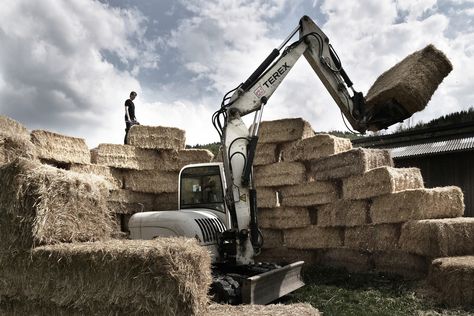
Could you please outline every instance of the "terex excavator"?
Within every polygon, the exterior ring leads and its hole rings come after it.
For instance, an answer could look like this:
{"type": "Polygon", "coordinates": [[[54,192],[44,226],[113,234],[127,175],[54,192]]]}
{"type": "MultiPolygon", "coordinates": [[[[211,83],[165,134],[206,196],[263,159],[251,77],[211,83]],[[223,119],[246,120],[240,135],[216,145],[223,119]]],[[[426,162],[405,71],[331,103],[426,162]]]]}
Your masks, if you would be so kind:
{"type": "Polygon", "coordinates": [[[252,167],[258,139],[258,132],[264,107],[270,97],[292,68],[300,56],[304,55],[353,128],[360,132],[383,129],[412,115],[399,104],[393,101],[378,106],[366,112],[363,94],[355,91],[351,80],[344,70],[340,60],[325,34],[309,17],[303,16],[297,26],[278,48],[274,49],[271,53],[246,81],[224,96],[220,109],[213,114],[213,123],[221,137],[223,162],[188,165],[180,170],[178,193],[178,211],[145,212],[134,214],[128,223],[132,239],[150,239],[160,236],[185,236],[197,239],[213,255],[214,281],[211,290],[216,300],[231,303],[243,303],[266,304],[304,285],[300,275],[302,261],[282,266],[254,262],[254,257],[259,254],[264,240],[257,223],[257,192],[254,186],[252,167]],[[256,112],[250,129],[244,124],[241,117],[256,112]],[[292,44],[286,45],[298,31],[299,39],[292,44]]]}

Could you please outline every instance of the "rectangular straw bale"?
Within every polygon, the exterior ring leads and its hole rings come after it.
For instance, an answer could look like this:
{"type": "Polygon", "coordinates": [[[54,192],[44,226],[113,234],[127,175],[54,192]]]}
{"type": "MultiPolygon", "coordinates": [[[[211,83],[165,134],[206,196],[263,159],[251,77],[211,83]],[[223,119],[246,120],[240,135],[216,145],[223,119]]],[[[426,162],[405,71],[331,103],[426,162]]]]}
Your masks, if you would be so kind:
{"type": "Polygon", "coordinates": [[[108,183],[101,178],[93,175],[86,175],[59,169],[45,165],[42,165],[38,162],[20,158],[12,163],[0,167],[1,190],[0,191],[0,236],[2,240],[0,248],[5,247],[13,249],[27,249],[38,245],[80,241],[101,240],[109,238],[112,231],[112,219],[107,208],[106,200],[108,196],[108,183]]]}
{"type": "Polygon", "coordinates": [[[257,204],[259,208],[272,208],[280,206],[279,198],[279,194],[278,193],[275,189],[266,187],[261,187],[257,189],[257,204]]]}
{"type": "Polygon", "coordinates": [[[344,240],[344,246],[345,248],[369,251],[383,251],[394,250],[398,248],[398,242],[400,234],[400,226],[396,224],[383,224],[379,225],[368,225],[353,227],[349,227],[345,229],[344,240]]]}
{"type": "Polygon", "coordinates": [[[408,252],[430,257],[457,256],[474,254],[474,245],[473,241],[474,231],[474,218],[452,218],[450,219],[438,219],[411,221],[404,224],[401,231],[400,244],[401,249],[408,252]]]}
{"type": "Polygon", "coordinates": [[[274,163],[278,161],[277,148],[277,144],[273,143],[264,143],[258,142],[257,144],[255,156],[254,160],[254,164],[255,166],[260,165],[265,165],[274,163]]]}
{"type": "Polygon", "coordinates": [[[21,157],[33,159],[36,158],[36,148],[30,140],[29,133],[27,137],[20,134],[19,135],[11,134],[5,134],[0,130],[0,165],[6,164],[10,162],[13,162],[16,158],[21,157]]]}
{"type": "Polygon", "coordinates": [[[451,186],[449,187],[442,187],[430,189],[417,189],[405,190],[395,193],[374,198],[373,202],[370,209],[370,216],[373,223],[390,223],[405,222],[410,220],[431,219],[442,218],[459,217],[463,215],[464,211],[463,193],[459,187],[451,186]]]}
{"type": "Polygon", "coordinates": [[[185,148],[185,131],[177,128],[172,127],[154,126],[135,125],[131,127],[127,137],[128,144],[136,147],[150,149],[165,149],[180,150],[185,148]]]}
{"type": "Polygon", "coordinates": [[[88,164],[91,160],[90,152],[83,138],[72,137],[42,130],[35,130],[31,132],[31,141],[36,146],[38,158],[48,161],[63,163],[73,163],[88,164]]]}
{"type": "Polygon", "coordinates": [[[363,199],[393,193],[404,190],[411,189],[418,189],[424,187],[423,180],[420,170],[417,168],[403,168],[381,167],[369,171],[362,175],[358,176],[354,176],[343,180],[343,195],[344,199],[363,199]]]}
{"type": "Polygon", "coordinates": [[[380,272],[398,275],[408,279],[414,279],[425,278],[428,273],[430,262],[428,258],[400,251],[391,251],[387,252],[380,252],[374,253],[372,256],[376,272],[380,272]]]}
{"type": "Polygon", "coordinates": [[[311,222],[308,210],[306,208],[286,207],[282,207],[280,208],[264,209],[262,208],[258,210],[258,218],[259,224],[262,228],[277,229],[283,229],[309,226],[311,222]]]}
{"type": "Polygon", "coordinates": [[[349,139],[336,137],[328,134],[317,134],[311,137],[293,142],[288,145],[283,147],[282,152],[282,161],[306,161],[318,159],[329,156],[352,149],[352,144],[349,139]]]}
{"type": "Polygon", "coordinates": [[[428,281],[436,290],[438,296],[437,299],[441,302],[450,306],[472,306],[474,303],[474,256],[461,256],[457,257],[450,257],[440,258],[433,260],[428,277],[428,281]]]}
{"type": "Polygon", "coordinates": [[[440,83],[452,71],[452,65],[445,55],[431,44],[422,49],[410,55],[381,75],[377,79],[369,90],[366,96],[366,106],[369,111],[386,103],[394,101],[398,103],[411,114],[423,110],[440,83]]]}
{"type": "Polygon", "coordinates": [[[283,245],[283,233],[281,230],[271,229],[261,229],[262,232],[264,240],[263,248],[265,249],[282,247],[283,245]]]}
{"type": "Polygon", "coordinates": [[[304,261],[306,266],[308,266],[317,263],[318,259],[318,253],[314,250],[290,249],[286,247],[277,247],[279,248],[263,249],[262,248],[262,252],[257,256],[256,255],[255,261],[260,262],[269,262],[281,264],[288,264],[293,263],[299,261],[304,261]]]}
{"type": "Polygon", "coordinates": [[[108,207],[111,212],[117,214],[133,214],[139,212],[146,211],[150,211],[154,210],[155,194],[136,192],[122,189],[118,190],[111,191],[108,200],[108,207]]]}
{"type": "Polygon", "coordinates": [[[103,242],[62,244],[39,247],[32,250],[30,273],[31,282],[25,285],[32,298],[48,302],[52,301],[64,306],[75,306],[81,309],[86,315],[119,314],[148,315],[159,313],[163,315],[202,315],[206,310],[208,302],[208,289],[211,283],[210,258],[208,251],[193,239],[179,238],[159,238],[154,240],[112,240],[103,242]]]}
{"type": "Polygon", "coordinates": [[[311,174],[315,179],[320,180],[337,179],[346,178],[355,175],[361,175],[370,170],[376,168],[383,166],[393,166],[393,162],[390,155],[389,151],[385,150],[373,149],[357,148],[350,150],[312,161],[310,166],[311,174]]]}
{"type": "Polygon", "coordinates": [[[213,158],[213,154],[209,150],[203,149],[186,149],[182,150],[163,150],[159,152],[159,159],[156,159],[154,169],[157,169],[161,171],[180,171],[182,167],[189,164],[206,163],[211,162],[213,158]]]}
{"type": "Polygon", "coordinates": [[[339,195],[339,190],[336,183],[328,181],[316,181],[314,182],[310,182],[299,184],[292,186],[286,186],[281,189],[281,202],[282,206],[312,206],[330,203],[338,199],[339,195]]]}
{"type": "Polygon", "coordinates": [[[303,249],[316,249],[337,248],[343,246],[343,230],[338,228],[328,228],[318,227],[314,225],[303,228],[290,229],[284,231],[284,243],[288,248],[303,249]]]}
{"type": "Polygon", "coordinates": [[[172,192],[170,193],[163,193],[155,194],[154,204],[154,208],[152,208],[156,211],[173,210],[177,210],[178,208],[178,192],[172,192]]]}
{"type": "Polygon", "coordinates": [[[119,189],[123,187],[123,170],[113,168],[106,166],[94,164],[71,164],[69,170],[80,173],[97,175],[102,177],[113,185],[115,189],[119,189]]]}
{"type": "Polygon", "coordinates": [[[348,227],[364,225],[368,223],[367,214],[369,207],[369,202],[365,200],[339,200],[332,203],[323,205],[317,209],[317,226],[323,227],[344,226],[348,227]]]}
{"type": "Polygon", "coordinates": [[[178,191],[178,172],[164,172],[156,170],[145,170],[139,171],[135,170],[131,170],[126,173],[124,177],[125,181],[125,188],[134,191],[148,193],[170,193],[178,191]]]}
{"type": "Polygon", "coordinates": [[[319,264],[323,266],[339,268],[343,268],[352,273],[361,272],[365,272],[370,271],[372,267],[371,258],[370,254],[366,252],[355,250],[349,249],[337,248],[335,249],[328,249],[327,251],[323,251],[319,256],[319,264]]]}
{"type": "Polygon", "coordinates": [[[297,162],[278,162],[280,163],[269,164],[271,165],[259,166],[255,167],[255,183],[257,187],[268,187],[277,186],[292,185],[301,183],[306,181],[306,170],[304,164],[297,162]]]}
{"type": "Polygon", "coordinates": [[[318,310],[307,303],[283,304],[277,303],[279,304],[261,305],[236,305],[238,306],[229,305],[211,304],[209,307],[209,311],[208,316],[260,316],[264,315],[281,316],[293,315],[304,316],[317,316],[321,315],[318,310]]]}
{"type": "Polygon", "coordinates": [[[15,136],[29,138],[30,134],[28,130],[20,123],[6,116],[0,115],[0,134],[13,135],[17,135],[15,136]]]}
{"type": "Polygon", "coordinates": [[[258,134],[260,143],[279,143],[292,141],[309,137],[313,136],[314,132],[311,127],[309,123],[301,118],[293,118],[291,119],[285,119],[270,121],[265,121],[261,123],[258,134]]]}
{"type": "Polygon", "coordinates": [[[110,144],[100,144],[97,148],[92,150],[91,160],[93,164],[97,164],[122,169],[145,170],[153,170],[157,166],[157,162],[161,162],[159,152],[160,151],[143,149],[128,145],[110,144]]]}

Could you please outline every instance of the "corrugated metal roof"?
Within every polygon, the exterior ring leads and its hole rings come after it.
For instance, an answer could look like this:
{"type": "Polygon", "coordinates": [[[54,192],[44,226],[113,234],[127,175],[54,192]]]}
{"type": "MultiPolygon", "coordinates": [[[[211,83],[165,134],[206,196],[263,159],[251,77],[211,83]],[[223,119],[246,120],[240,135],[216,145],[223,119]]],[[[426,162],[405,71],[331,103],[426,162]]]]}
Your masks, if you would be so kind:
{"type": "Polygon", "coordinates": [[[401,147],[389,148],[390,151],[393,158],[402,157],[406,157],[423,155],[449,152],[466,150],[470,149],[474,149],[474,137],[469,137],[467,138],[462,138],[443,141],[428,143],[407,146],[401,147]]]}

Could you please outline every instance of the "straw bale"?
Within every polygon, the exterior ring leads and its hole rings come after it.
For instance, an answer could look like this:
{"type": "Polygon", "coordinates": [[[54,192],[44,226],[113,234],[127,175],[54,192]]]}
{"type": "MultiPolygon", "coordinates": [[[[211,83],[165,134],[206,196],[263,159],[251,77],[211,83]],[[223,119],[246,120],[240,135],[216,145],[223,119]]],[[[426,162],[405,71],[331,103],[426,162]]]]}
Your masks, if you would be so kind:
{"type": "Polygon", "coordinates": [[[460,188],[453,186],[448,187],[442,187],[430,189],[418,189],[406,190],[374,198],[373,203],[370,209],[370,216],[373,223],[390,223],[405,222],[411,220],[429,219],[458,217],[462,216],[464,212],[464,207],[463,194],[460,188]]]}
{"type": "Polygon", "coordinates": [[[398,242],[400,234],[400,226],[396,224],[383,224],[379,225],[368,225],[353,227],[349,227],[345,229],[344,240],[344,247],[351,249],[356,249],[368,251],[385,251],[398,249],[398,242]]]}
{"type": "Polygon", "coordinates": [[[264,187],[259,187],[261,188],[257,188],[257,203],[258,207],[263,208],[270,208],[279,207],[280,205],[278,192],[272,188],[264,187]]]}
{"type": "Polygon", "coordinates": [[[133,214],[139,212],[146,211],[150,211],[154,210],[155,195],[148,193],[144,193],[121,189],[122,190],[115,190],[111,191],[107,203],[109,209],[112,213],[119,214],[133,214]]]}
{"type": "Polygon", "coordinates": [[[281,265],[293,263],[299,261],[304,261],[306,266],[312,265],[318,263],[318,255],[316,251],[312,250],[291,249],[284,247],[277,247],[279,248],[262,249],[261,253],[255,258],[256,261],[261,262],[269,262],[281,264],[281,265]]]}
{"type": "Polygon", "coordinates": [[[207,163],[211,162],[213,158],[213,154],[209,150],[203,149],[187,149],[178,151],[174,150],[164,150],[159,152],[159,158],[155,163],[155,165],[153,169],[157,169],[161,171],[180,171],[182,167],[189,164],[198,163],[207,163]]]}
{"type": "Polygon", "coordinates": [[[338,228],[326,228],[318,227],[314,225],[303,228],[284,230],[284,245],[290,248],[301,249],[316,249],[337,248],[343,246],[343,230],[338,228]]]}
{"type": "Polygon", "coordinates": [[[338,199],[339,191],[336,183],[327,181],[317,181],[313,182],[309,182],[285,187],[281,189],[281,202],[282,206],[312,206],[330,203],[338,199]]]}
{"type": "Polygon", "coordinates": [[[15,135],[19,137],[23,137],[28,138],[30,137],[28,130],[20,123],[6,116],[0,115],[0,134],[15,135]]]}
{"type": "Polygon", "coordinates": [[[368,223],[367,214],[369,207],[369,202],[365,200],[339,200],[332,203],[321,206],[317,212],[317,225],[321,227],[342,226],[350,227],[363,225],[368,223]]]}
{"type": "Polygon", "coordinates": [[[280,207],[282,208],[262,209],[264,208],[258,210],[258,220],[260,227],[264,228],[279,229],[283,229],[309,226],[311,222],[308,210],[306,208],[288,207],[280,207]]]}
{"type": "Polygon", "coordinates": [[[393,166],[393,162],[390,155],[389,151],[385,150],[371,149],[357,148],[343,152],[316,160],[312,160],[310,167],[311,173],[314,178],[318,180],[338,179],[345,178],[355,175],[361,175],[370,170],[376,168],[383,166],[393,166]]]}
{"type": "Polygon", "coordinates": [[[283,233],[281,230],[271,229],[261,229],[264,241],[263,248],[265,249],[281,247],[283,246],[283,233]]]}
{"type": "Polygon", "coordinates": [[[277,148],[277,144],[267,143],[259,143],[261,142],[257,143],[255,158],[253,163],[255,166],[260,165],[265,165],[274,163],[278,161],[277,148]]]}
{"type": "Polygon", "coordinates": [[[260,124],[259,133],[259,143],[279,143],[292,141],[309,137],[313,136],[314,132],[311,127],[309,123],[301,118],[294,118],[290,119],[285,119],[270,121],[265,121],[260,124]]]}
{"type": "Polygon", "coordinates": [[[282,148],[282,161],[307,161],[315,159],[318,159],[329,156],[352,149],[352,142],[348,139],[336,137],[328,134],[317,134],[311,137],[293,142],[282,148]]]}
{"type": "Polygon", "coordinates": [[[123,187],[123,174],[122,170],[113,168],[106,166],[94,164],[71,164],[69,168],[70,171],[78,172],[79,173],[92,174],[103,177],[106,180],[112,184],[114,189],[119,189],[123,187]]]}
{"type": "Polygon", "coordinates": [[[398,275],[408,279],[414,279],[425,278],[428,273],[430,262],[428,258],[399,251],[390,251],[388,252],[383,252],[375,253],[372,257],[374,262],[375,270],[380,272],[398,275]]]}
{"type": "Polygon", "coordinates": [[[180,150],[185,148],[185,131],[177,128],[172,127],[154,126],[135,125],[131,127],[127,137],[128,144],[134,146],[141,148],[154,149],[165,149],[180,150]]]}
{"type": "Polygon", "coordinates": [[[59,306],[74,306],[87,314],[91,313],[147,315],[154,314],[158,311],[163,315],[201,315],[207,310],[208,298],[207,293],[211,280],[209,252],[194,239],[178,238],[160,238],[153,240],[113,240],[101,242],[62,244],[44,246],[33,249],[30,270],[31,282],[26,285],[28,296],[32,299],[56,302],[59,306]]]}
{"type": "Polygon", "coordinates": [[[64,242],[99,240],[109,238],[112,228],[112,221],[105,202],[108,195],[108,182],[96,176],[86,175],[59,169],[45,165],[42,165],[38,162],[20,158],[12,163],[0,167],[0,179],[3,184],[0,193],[0,236],[3,242],[0,246],[21,249],[30,248],[36,245],[64,242]]]}
{"type": "Polygon", "coordinates": [[[474,305],[474,256],[462,256],[458,257],[452,257],[440,258],[433,260],[428,277],[429,283],[435,287],[440,301],[451,306],[470,306],[474,305]]]}
{"type": "Polygon", "coordinates": [[[177,210],[178,208],[178,192],[174,192],[170,193],[165,193],[155,194],[154,206],[154,210],[156,211],[173,210],[177,210]]]}
{"type": "Polygon", "coordinates": [[[410,55],[381,75],[377,79],[369,90],[366,96],[366,105],[368,110],[375,108],[393,100],[397,102],[411,114],[423,110],[440,83],[452,71],[452,65],[445,55],[430,44],[423,49],[410,55]]]}
{"type": "Polygon", "coordinates": [[[263,166],[259,166],[255,167],[255,183],[257,187],[268,187],[277,186],[292,185],[301,183],[306,181],[306,170],[304,164],[297,162],[280,162],[272,164],[263,166]]]}
{"type": "Polygon", "coordinates": [[[91,160],[90,152],[83,138],[72,137],[42,130],[35,130],[31,132],[31,141],[36,147],[38,158],[49,161],[64,163],[73,163],[88,164],[91,160]]]}
{"type": "Polygon", "coordinates": [[[371,270],[372,266],[371,257],[369,253],[356,250],[348,249],[331,249],[322,252],[319,256],[319,264],[328,267],[343,268],[352,273],[359,272],[366,272],[371,270]]]}
{"type": "Polygon", "coordinates": [[[402,227],[400,241],[400,248],[404,251],[430,257],[457,256],[474,254],[474,243],[472,242],[474,234],[474,218],[452,218],[450,219],[439,219],[412,221],[405,223],[402,227]]]}
{"type": "Polygon", "coordinates": [[[209,307],[209,311],[207,315],[212,316],[285,316],[289,315],[308,316],[317,316],[321,315],[317,309],[306,303],[299,303],[295,304],[291,304],[285,305],[281,304],[269,305],[241,305],[235,306],[229,305],[211,304],[209,307]]]}
{"type": "Polygon", "coordinates": [[[145,170],[154,170],[157,164],[157,161],[161,161],[159,158],[159,151],[143,149],[128,145],[108,144],[100,144],[97,148],[92,150],[91,159],[92,163],[122,169],[145,170]]]}
{"type": "Polygon", "coordinates": [[[20,135],[8,134],[4,134],[0,130],[0,165],[6,164],[15,160],[16,158],[21,157],[33,159],[36,158],[36,150],[33,144],[30,140],[29,133],[27,137],[20,135]]]}
{"type": "Polygon", "coordinates": [[[418,189],[424,187],[423,180],[420,170],[417,168],[403,168],[381,167],[367,172],[365,174],[358,176],[354,176],[343,180],[343,195],[344,199],[362,199],[393,193],[404,190],[411,189],[418,189]]]}
{"type": "Polygon", "coordinates": [[[148,193],[170,193],[178,191],[178,172],[164,172],[156,170],[143,170],[139,171],[133,170],[128,171],[124,176],[125,182],[125,188],[134,191],[148,193]]]}

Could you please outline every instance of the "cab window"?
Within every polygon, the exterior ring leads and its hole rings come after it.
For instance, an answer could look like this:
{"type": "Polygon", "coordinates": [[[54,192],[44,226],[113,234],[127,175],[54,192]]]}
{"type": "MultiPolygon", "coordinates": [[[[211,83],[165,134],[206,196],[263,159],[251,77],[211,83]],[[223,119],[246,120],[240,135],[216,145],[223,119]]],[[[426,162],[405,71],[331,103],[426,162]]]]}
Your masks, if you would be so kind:
{"type": "Polygon", "coordinates": [[[184,169],[181,174],[180,193],[180,208],[184,209],[189,208],[194,208],[198,207],[209,208],[224,212],[223,189],[220,174],[219,166],[205,166],[203,167],[192,167],[184,169]]]}

